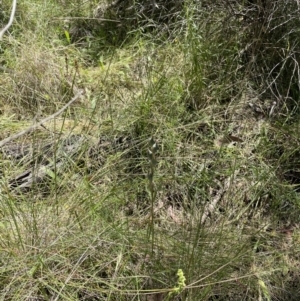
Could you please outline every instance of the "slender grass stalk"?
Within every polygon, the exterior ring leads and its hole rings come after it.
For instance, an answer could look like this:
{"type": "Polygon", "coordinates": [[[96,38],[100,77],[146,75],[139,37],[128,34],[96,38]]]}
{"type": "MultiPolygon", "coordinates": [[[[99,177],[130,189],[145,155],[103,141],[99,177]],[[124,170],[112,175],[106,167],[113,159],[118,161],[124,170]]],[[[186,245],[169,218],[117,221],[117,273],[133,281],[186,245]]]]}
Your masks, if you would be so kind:
{"type": "Polygon", "coordinates": [[[154,180],[155,169],[157,165],[157,157],[156,157],[158,150],[158,146],[154,139],[152,138],[151,137],[149,144],[148,154],[149,164],[150,164],[147,177],[148,179],[148,187],[150,195],[151,209],[150,214],[149,233],[149,237],[151,237],[151,243],[152,253],[153,255],[154,247],[155,236],[154,225],[154,205],[156,197],[156,192],[154,180]]]}

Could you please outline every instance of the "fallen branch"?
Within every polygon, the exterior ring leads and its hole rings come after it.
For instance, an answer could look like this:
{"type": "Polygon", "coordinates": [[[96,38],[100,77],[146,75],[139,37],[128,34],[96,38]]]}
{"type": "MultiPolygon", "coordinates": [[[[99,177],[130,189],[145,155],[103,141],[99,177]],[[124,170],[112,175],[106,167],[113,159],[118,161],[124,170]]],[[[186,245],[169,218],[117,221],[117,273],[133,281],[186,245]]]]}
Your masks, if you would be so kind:
{"type": "Polygon", "coordinates": [[[81,96],[82,96],[84,91],[82,90],[80,90],[68,103],[59,110],[53,114],[47,117],[39,122],[32,125],[26,129],[18,133],[11,136],[0,141],[0,148],[4,146],[6,144],[30,132],[34,130],[45,123],[53,119],[59,115],[65,110],[74,102],[81,96]]]}
{"type": "Polygon", "coordinates": [[[61,175],[73,159],[73,157],[80,153],[80,150],[86,141],[85,137],[77,136],[72,136],[63,141],[61,145],[57,145],[53,144],[52,149],[48,146],[44,147],[43,151],[45,155],[44,162],[37,162],[26,170],[12,179],[9,180],[9,188],[17,191],[18,192],[22,192],[29,191],[31,187],[35,184],[39,184],[47,181],[47,176],[51,176],[51,174],[61,175]],[[49,151],[45,149],[49,147],[49,151]],[[51,159],[55,157],[55,160],[51,159]]]}

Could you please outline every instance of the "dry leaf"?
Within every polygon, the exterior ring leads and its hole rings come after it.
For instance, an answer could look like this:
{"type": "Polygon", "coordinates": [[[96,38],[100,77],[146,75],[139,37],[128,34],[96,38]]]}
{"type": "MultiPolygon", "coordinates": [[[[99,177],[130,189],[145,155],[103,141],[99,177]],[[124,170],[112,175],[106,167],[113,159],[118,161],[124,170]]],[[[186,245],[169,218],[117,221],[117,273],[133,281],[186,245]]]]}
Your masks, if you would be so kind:
{"type": "Polygon", "coordinates": [[[245,142],[242,139],[236,136],[230,135],[224,135],[224,136],[217,138],[215,141],[216,146],[220,147],[220,146],[224,144],[228,144],[232,142],[245,142]]]}

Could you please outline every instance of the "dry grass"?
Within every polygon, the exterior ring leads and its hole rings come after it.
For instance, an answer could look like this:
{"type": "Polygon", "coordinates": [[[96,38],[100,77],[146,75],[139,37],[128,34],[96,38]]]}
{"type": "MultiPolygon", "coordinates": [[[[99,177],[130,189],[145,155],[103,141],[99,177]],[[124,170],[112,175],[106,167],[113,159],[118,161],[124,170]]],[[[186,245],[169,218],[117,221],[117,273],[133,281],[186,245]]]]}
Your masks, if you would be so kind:
{"type": "MultiPolygon", "coordinates": [[[[136,32],[133,39],[120,47],[105,46],[101,35],[91,37],[90,44],[69,44],[63,32],[63,18],[69,14],[73,16],[82,3],[56,2],[47,5],[41,1],[37,6],[45,8],[39,20],[30,21],[27,32],[22,30],[32,14],[17,14],[17,21],[10,37],[6,37],[1,45],[1,62],[5,67],[0,76],[1,140],[62,108],[80,88],[85,91],[84,97],[53,121],[14,142],[18,146],[30,147],[30,151],[19,158],[8,157],[4,148],[1,155],[0,246],[1,250],[0,295],[1,300],[279,300],[299,300],[299,200],[296,175],[298,147],[298,121],[281,115],[279,106],[274,116],[267,116],[270,108],[266,105],[259,113],[249,103],[260,104],[259,94],[250,82],[238,72],[240,63],[235,57],[242,32],[235,32],[238,22],[230,20],[222,36],[223,13],[203,10],[203,15],[212,17],[204,30],[198,19],[199,8],[187,5],[180,29],[164,40],[161,34],[136,32]],[[54,161],[42,182],[21,193],[9,186],[10,180],[25,170],[36,171],[41,164],[49,164],[54,161]],[[60,151],[63,140],[73,135],[86,137],[82,147],[71,155],[60,151]],[[67,163],[62,172],[57,168],[62,156],[67,163]],[[50,142],[55,148],[47,155],[43,147],[50,142]],[[184,285],[176,273],[181,269],[186,279],[184,285]],[[52,9],[57,19],[49,24],[52,9]],[[204,34],[199,38],[197,23],[204,34]],[[32,42],[31,35],[39,38],[32,42]],[[288,178],[293,173],[293,182],[288,178]]],[[[88,14],[88,1],[80,12],[88,14]]],[[[24,2],[23,6],[30,10],[29,2],[24,2]]]]}

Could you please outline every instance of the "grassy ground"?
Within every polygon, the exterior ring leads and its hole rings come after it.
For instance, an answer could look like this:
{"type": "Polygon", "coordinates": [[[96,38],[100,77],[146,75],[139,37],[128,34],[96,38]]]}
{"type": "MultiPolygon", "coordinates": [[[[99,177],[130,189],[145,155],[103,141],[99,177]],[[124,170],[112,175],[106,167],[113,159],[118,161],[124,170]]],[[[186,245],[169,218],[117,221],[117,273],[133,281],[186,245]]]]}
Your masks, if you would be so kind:
{"type": "MultiPolygon", "coordinates": [[[[33,162],[40,153],[39,145],[51,142],[58,145],[63,138],[73,134],[86,136],[87,146],[72,158],[63,173],[49,172],[47,184],[33,186],[29,191],[20,193],[10,188],[8,181],[28,168],[37,168],[23,159],[15,160],[3,153],[1,157],[0,246],[0,300],[208,300],[300,300],[299,276],[299,198],[297,176],[299,145],[299,122],[296,113],[284,107],[269,116],[273,99],[265,97],[264,107],[256,110],[249,106],[261,97],[254,80],[238,55],[246,31],[241,30],[241,19],[227,19],[221,8],[197,7],[190,0],[182,10],[178,24],[169,31],[134,28],[118,37],[118,26],[107,33],[91,16],[97,4],[92,1],[26,1],[19,2],[14,26],[0,44],[0,104],[0,139],[4,139],[57,111],[82,88],[85,94],[56,119],[14,141],[18,146],[31,146],[33,162]],[[87,155],[88,142],[97,140],[114,141],[128,141],[121,147],[98,148],[92,157],[87,155]]],[[[2,1],[0,19],[2,23],[9,18],[10,1],[2,1]]]]}

